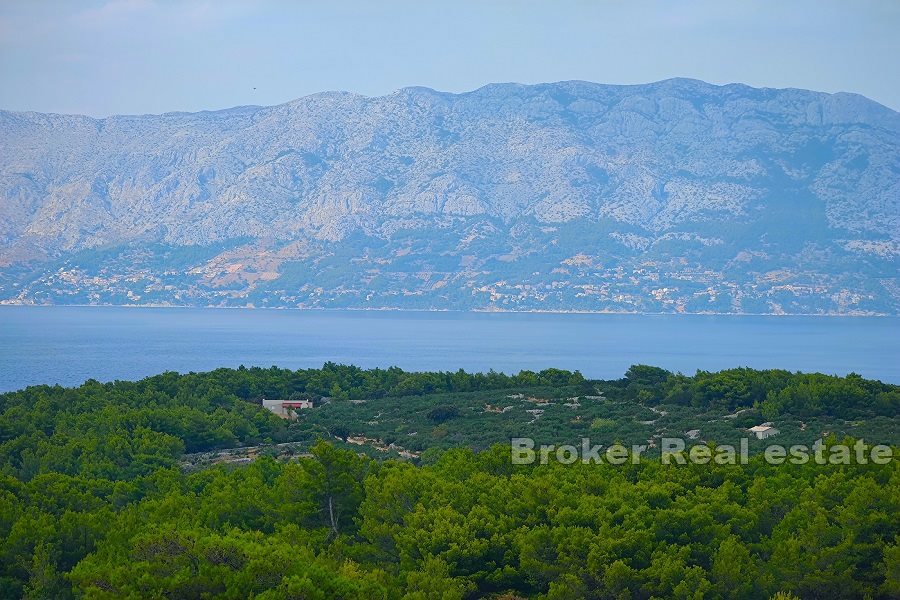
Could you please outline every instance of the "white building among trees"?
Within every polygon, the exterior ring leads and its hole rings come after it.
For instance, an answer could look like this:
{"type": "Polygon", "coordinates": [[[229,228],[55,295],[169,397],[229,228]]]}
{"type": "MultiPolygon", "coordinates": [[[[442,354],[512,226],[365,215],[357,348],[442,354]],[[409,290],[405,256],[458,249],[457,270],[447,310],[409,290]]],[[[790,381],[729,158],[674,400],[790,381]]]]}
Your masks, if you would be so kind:
{"type": "Polygon", "coordinates": [[[748,430],[756,435],[757,439],[766,439],[780,433],[778,429],[774,427],[772,423],[763,423],[763,424],[752,427],[748,430]]]}

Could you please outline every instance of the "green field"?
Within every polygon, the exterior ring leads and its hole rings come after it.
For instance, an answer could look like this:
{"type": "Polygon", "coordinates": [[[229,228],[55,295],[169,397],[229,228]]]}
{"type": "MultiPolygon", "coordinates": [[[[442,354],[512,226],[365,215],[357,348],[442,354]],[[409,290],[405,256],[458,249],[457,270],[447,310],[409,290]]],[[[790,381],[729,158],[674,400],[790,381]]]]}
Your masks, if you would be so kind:
{"type": "Polygon", "coordinates": [[[533,438],[537,444],[580,444],[584,437],[600,444],[652,445],[664,437],[685,439],[686,444],[738,444],[741,438],[749,438],[750,452],[759,452],[771,441],[783,445],[808,444],[830,435],[842,438],[847,436],[880,444],[899,444],[897,418],[879,415],[846,419],[828,415],[800,416],[784,413],[772,420],[781,433],[766,441],[757,440],[747,428],[768,421],[758,409],[699,408],[674,404],[647,404],[626,397],[619,387],[598,382],[587,394],[582,385],[556,388],[525,387],[496,391],[432,394],[421,396],[386,397],[355,403],[348,401],[331,402],[309,410],[299,411],[297,422],[288,429],[300,439],[312,439],[319,435],[375,439],[418,453],[434,448],[443,449],[464,446],[478,450],[519,437],[533,438]],[[429,415],[438,407],[454,407],[453,417],[437,420],[429,415]]]}

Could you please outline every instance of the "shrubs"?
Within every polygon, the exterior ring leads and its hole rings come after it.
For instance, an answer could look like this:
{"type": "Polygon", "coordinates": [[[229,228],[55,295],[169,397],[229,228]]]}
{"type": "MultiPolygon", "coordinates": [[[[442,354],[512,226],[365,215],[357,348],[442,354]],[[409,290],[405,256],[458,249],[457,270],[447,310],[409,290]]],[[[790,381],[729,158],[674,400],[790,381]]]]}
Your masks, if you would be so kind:
{"type": "Polygon", "coordinates": [[[459,416],[459,410],[457,407],[450,405],[439,405],[429,411],[428,416],[429,419],[436,423],[442,423],[459,416]]]}

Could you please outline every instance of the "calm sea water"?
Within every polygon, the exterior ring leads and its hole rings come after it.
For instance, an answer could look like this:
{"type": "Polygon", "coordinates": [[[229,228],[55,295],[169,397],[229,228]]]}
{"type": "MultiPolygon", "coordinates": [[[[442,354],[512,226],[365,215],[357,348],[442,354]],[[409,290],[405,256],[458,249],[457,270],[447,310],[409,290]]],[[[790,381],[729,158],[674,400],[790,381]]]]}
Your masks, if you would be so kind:
{"type": "Polygon", "coordinates": [[[581,370],[588,377],[619,378],[631,363],[651,364],[687,373],[741,366],[773,368],[843,374],[854,371],[868,377],[900,384],[900,318],[845,318],[730,316],[439,313],[413,312],[345,312],[97,307],[30,307],[0,306],[0,392],[40,383],[78,384],[91,377],[103,381],[138,378],[168,370],[183,372],[240,366],[320,367],[326,360],[368,367],[396,365],[409,370],[494,370],[506,372],[552,367],[581,370]]]}

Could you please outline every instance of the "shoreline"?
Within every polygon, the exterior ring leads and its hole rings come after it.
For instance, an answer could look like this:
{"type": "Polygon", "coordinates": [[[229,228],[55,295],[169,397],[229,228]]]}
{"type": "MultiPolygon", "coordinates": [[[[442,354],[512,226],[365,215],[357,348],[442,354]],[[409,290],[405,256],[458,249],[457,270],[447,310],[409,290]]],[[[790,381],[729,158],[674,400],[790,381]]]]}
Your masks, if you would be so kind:
{"type": "Polygon", "coordinates": [[[159,304],[46,304],[7,302],[0,302],[0,310],[7,307],[52,308],[97,308],[227,310],[320,312],[339,313],[369,312],[386,313],[448,313],[471,314],[529,314],[570,315],[596,315],[669,316],[680,317],[684,316],[757,317],[811,317],[834,318],[899,318],[900,314],[876,313],[762,313],[740,312],[650,312],[603,310],[563,310],[541,309],[517,310],[488,308],[474,309],[443,309],[395,308],[391,307],[375,308],[348,307],[344,308],[272,306],[210,306],[159,304]]]}

